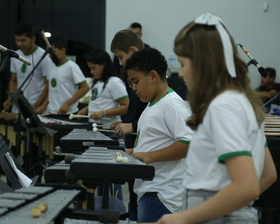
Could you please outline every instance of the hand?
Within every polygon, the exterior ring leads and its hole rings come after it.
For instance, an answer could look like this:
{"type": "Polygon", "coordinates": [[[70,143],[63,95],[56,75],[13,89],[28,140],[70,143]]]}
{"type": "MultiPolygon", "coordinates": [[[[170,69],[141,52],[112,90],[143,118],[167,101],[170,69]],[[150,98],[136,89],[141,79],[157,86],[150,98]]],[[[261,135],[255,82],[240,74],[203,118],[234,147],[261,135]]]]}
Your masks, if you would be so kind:
{"type": "Polygon", "coordinates": [[[132,123],[121,123],[117,125],[114,130],[115,130],[115,134],[117,134],[121,136],[126,136],[131,133],[133,132],[133,130],[132,123]]]}
{"type": "Polygon", "coordinates": [[[118,121],[120,120],[116,121],[115,121],[110,124],[110,128],[113,130],[123,121],[118,121]]]}
{"type": "Polygon", "coordinates": [[[4,110],[8,110],[12,105],[14,103],[9,100],[11,99],[6,99],[8,100],[4,101],[3,106],[4,110]]]}
{"type": "Polygon", "coordinates": [[[70,106],[69,104],[65,103],[59,108],[58,113],[59,114],[64,114],[69,110],[70,106]]]}
{"type": "Polygon", "coordinates": [[[100,120],[103,116],[103,111],[101,110],[102,111],[97,111],[93,112],[90,116],[90,118],[96,120],[100,120]]]}
{"type": "Polygon", "coordinates": [[[131,156],[135,158],[139,158],[143,160],[144,163],[148,164],[152,162],[153,162],[153,161],[150,155],[152,153],[148,152],[136,152],[138,153],[133,153],[131,156]]]}

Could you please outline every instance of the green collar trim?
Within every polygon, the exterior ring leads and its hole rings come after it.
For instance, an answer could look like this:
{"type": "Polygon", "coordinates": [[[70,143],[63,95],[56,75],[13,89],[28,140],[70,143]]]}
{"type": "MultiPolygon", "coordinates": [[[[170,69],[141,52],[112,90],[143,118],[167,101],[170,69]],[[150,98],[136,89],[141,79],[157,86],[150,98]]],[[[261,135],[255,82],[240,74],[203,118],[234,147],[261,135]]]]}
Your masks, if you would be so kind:
{"type": "Polygon", "coordinates": [[[148,106],[150,107],[154,105],[158,102],[168,94],[172,92],[173,92],[175,91],[171,88],[169,88],[169,90],[160,98],[156,101],[152,103],[151,102],[148,106]]]}

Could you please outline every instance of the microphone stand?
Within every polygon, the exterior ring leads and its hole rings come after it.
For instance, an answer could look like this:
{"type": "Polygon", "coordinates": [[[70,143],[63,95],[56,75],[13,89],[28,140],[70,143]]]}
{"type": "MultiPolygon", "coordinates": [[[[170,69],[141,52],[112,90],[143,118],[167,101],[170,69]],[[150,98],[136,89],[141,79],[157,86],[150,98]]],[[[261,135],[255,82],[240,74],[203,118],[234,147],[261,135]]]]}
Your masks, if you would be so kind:
{"type": "Polygon", "coordinates": [[[29,176],[34,168],[37,168],[37,172],[39,172],[39,176],[43,175],[42,174],[43,163],[42,142],[42,136],[45,134],[49,134],[44,125],[42,128],[42,124],[34,110],[28,101],[23,95],[23,91],[22,89],[27,81],[30,79],[33,74],[35,70],[46,56],[47,56],[48,52],[46,50],[40,59],[18,89],[14,93],[8,92],[8,96],[9,94],[12,102],[13,101],[16,103],[19,110],[19,126],[21,117],[20,112],[23,116],[25,121],[27,135],[26,136],[25,165],[25,169],[29,176]],[[35,128],[36,134],[39,140],[38,152],[37,157],[37,161],[32,167],[31,164],[32,156],[29,151],[31,147],[31,128],[35,128]],[[37,167],[39,163],[40,167],[37,167]],[[36,132],[36,129],[40,129],[38,130],[36,132]]]}

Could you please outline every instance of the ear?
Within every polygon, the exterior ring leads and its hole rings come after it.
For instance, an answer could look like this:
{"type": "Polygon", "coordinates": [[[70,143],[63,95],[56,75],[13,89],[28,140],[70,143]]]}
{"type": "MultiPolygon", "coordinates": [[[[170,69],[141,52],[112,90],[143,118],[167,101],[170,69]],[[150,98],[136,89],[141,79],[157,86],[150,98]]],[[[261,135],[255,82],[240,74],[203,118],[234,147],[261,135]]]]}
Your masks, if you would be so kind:
{"type": "Polygon", "coordinates": [[[31,39],[32,42],[34,43],[36,40],[36,36],[32,36],[31,39]]]}
{"type": "Polygon", "coordinates": [[[149,74],[150,79],[151,77],[151,82],[154,83],[156,83],[159,78],[160,78],[158,74],[155,70],[151,70],[149,74]]]}
{"type": "Polygon", "coordinates": [[[134,53],[140,50],[138,48],[134,46],[130,46],[129,48],[130,52],[131,50],[133,54],[134,53]]]}

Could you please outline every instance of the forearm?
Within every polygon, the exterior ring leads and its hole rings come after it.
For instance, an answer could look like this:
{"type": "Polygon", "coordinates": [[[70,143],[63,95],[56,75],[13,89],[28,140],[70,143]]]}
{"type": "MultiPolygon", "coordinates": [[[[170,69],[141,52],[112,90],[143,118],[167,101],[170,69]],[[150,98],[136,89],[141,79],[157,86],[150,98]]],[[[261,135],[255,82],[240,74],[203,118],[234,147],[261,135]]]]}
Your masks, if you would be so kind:
{"type": "Polygon", "coordinates": [[[9,83],[9,92],[15,92],[17,89],[17,81],[12,79],[11,79],[9,83]]]}
{"type": "Polygon", "coordinates": [[[86,94],[87,90],[85,93],[82,89],[79,89],[73,96],[66,101],[67,104],[70,105],[71,105],[76,102],[82,97],[86,94]]]}
{"type": "Polygon", "coordinates": [[[172,161],[181,159],[186,157],[189,146],[189,144],[183,143],[178,141],[165,148],[151,152],[149,152],[152,160],[152,162],[157,162],[172,161]]]}
{"type": "Polygon", "coordinates": [[[115,108],[109,109],[104,108],[106,115],[107,116],[112,116],[121,115],[125,115],[127,111],[127,106],[121,105],[120,106],[115,108]]]}
{"type": "Polygon", "coordinates": [[[186,224],[202,222],[203,221],[226,215],[243,207],[247,205],[257,197],[258,187],[256,188],[257,184],[253,185],[247,184],[232,183],[227,186],[218,192],[218,193],[208,200],[202,203],[183,212],[184,220],[186,220],[186,224]]]}
{"type": "Polygon", "coordinates": [[[35,103],[34,105],[39,106],[43,104],[48,96],[48,86],[45,86],[39,98],[35,103]]]}
{"type": "Polygon", "coordinates": [[[85,107],[81,109],[78,113],[80,115],[87,115],[88,111],[88,107],[85,107]]]}
{"type": "Polygon", "coordinates": [[[266,146],[265,153],[265,158],[263,171],[260,180],[260,189],[261,193],[263,192],[273,184],[277,179],[277,174],[275,166],[269,150],[266,146]]]}
{"type": "Polygon", "coordinates": [[[259,91],[257,92],[260,97],[262,98],[269,99],[276,95],[277,93],[277,91],[276,90],[272,90],[268,92],[266,91],[259,91]]]}

